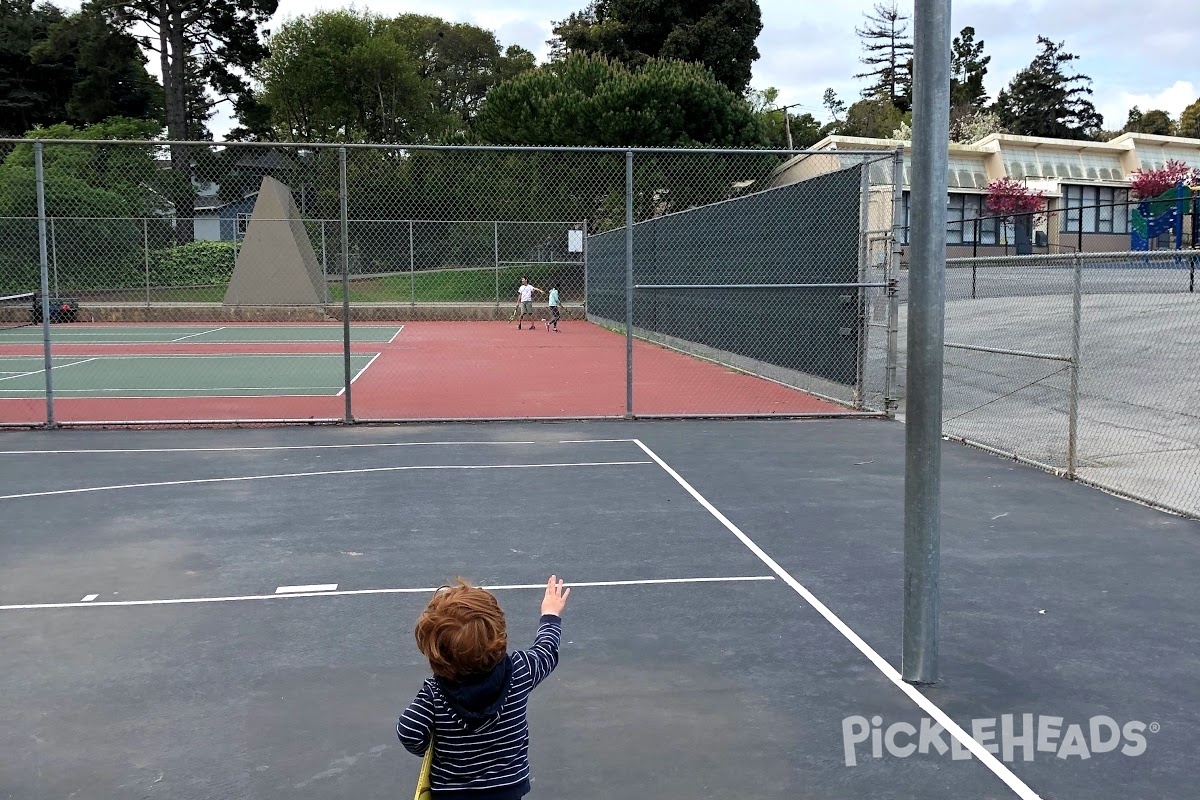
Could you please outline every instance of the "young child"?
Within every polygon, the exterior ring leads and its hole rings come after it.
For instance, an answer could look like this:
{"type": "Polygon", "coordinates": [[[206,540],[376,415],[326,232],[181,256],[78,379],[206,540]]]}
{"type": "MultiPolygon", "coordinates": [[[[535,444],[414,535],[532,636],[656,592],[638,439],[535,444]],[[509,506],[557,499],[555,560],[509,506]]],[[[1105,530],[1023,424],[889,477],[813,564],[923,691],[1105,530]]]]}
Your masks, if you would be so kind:
{"type": "Polygon", "coordinates": [[[452,796],[466,800],[517,800],[530,792],[526,708],[530,692],[557,666],[562,612],[571,589],[563,589],[563,581],[551,575],[542,601],[540,625],[531,649],[508,653],[504,614],[493,595],[459,580],[457,586],[440,589],[417,621],[415,636],[419,650],[428,658],[434,676],[425,680],[413,703],[400,715],[396,731],[403,746],[412,753],[423,756],[432,738],[434,750],[431,772],[432,796],[452,796]]]}
{"type": "Polygon", "coordinates": [[[548,303],[551,314],[551,319],[547,324],[547,331],[551,330],[551,326],[555,332],[559,332],[557,327],[560,316],[560,297],[558,285],[556,281],[551,288],[548,297],[548,303]]]}

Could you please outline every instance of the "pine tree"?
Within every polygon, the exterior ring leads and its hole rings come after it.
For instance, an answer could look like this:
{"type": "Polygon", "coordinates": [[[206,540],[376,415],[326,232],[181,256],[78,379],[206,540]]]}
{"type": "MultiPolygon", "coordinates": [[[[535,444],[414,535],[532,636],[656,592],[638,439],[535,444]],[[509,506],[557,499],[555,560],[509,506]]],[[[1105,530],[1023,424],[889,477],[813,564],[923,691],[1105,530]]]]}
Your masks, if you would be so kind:
{"type": "Polygon", "coordinates": [[[912,67],[913,45],[909,38],[908,23],[910,17],[903,15],[893,0],[891,5],[875,4],[873,11],[865,14],[867,23],[865,27],[855,29],[861,40],[864,53],[860,61],[870,69],[853,77],[857,78],[869,78],[873,83],[861,92],[864,98],[887,100],[903,113],[911,110],[912,92],[912,67]]]}
{"type": "Polygon", "coordinates": [[[1103,118],[1089,98],[1092,93],[1090,77],[1082,74],[1067,74],[1066,69],[1079,56],[1062,51],[1065,43],[1056,43],[1040,35],[1037,40],[1042,49],[1029,66],[1019,72],[1006,89],[999,93],[994,107],[1006,131],[1020,135],[1073,139],[1094,139],[1102,130],[1103,118]]]}
{"type": "Polygon", "coordinates": [[[951,57],[951,106],[957,108],[983,108],[987,98],[987,93],[983,83],[991,57],[983,55],[984,41],[975,41],[975,29],[969,26],[963,28],[959,35],[953,39],[951,57]]]}

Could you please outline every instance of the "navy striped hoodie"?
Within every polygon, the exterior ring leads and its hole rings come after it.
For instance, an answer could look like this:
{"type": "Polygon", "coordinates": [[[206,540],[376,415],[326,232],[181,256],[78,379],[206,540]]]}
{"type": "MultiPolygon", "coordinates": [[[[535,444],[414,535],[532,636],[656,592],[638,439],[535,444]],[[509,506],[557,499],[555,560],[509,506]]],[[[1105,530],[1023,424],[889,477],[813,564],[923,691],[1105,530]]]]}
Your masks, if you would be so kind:
{"type": "Polygon", "coordinates": [[[562,620],[556,615],[542,615],[532,648],[508,654],[491,672],[475,680],[457,683],[436,677],[427,678],[411,705],[400,716],[396,730],[403,747],[417,755],[423,755],[429,746],[431,730],[436,740],[431,772],[433,795],[450,795],[468,800],[516,800],[529,792],[528,729],[526,710],[529,694],[557,666],[562,620]]]}

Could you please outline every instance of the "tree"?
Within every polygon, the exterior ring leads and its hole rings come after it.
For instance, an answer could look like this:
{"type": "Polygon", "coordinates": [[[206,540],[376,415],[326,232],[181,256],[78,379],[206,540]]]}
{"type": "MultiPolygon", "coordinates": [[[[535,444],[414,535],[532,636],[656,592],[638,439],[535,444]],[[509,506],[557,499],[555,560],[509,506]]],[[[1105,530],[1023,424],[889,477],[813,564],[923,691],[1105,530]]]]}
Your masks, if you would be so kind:
{"type": "Polygon", "coordinates": [[[0,135],[18,136],[36,125],[47,126],[62,122],[78,125],[95,124],[109,117],[162,119],[162,93],[157,81],[146,72],[144,58],[134,38],[107,25],[96,6],[86,3],[79,12],[67,16],[48,2],[33,7],[30,0],[0,0],[0,135]]]}
{"type": "Polygon", "coordinates": [[[259,70],[263,91],[256,101],[265,106],[280,138],[307,141],[332,140],[401,143],[455,141],[463,138],[489,89],[534,67],[535,57],[523,48],[510,47],[503,52],[493,33],[471,25],[449,23],[435,17],[408,14],[393,18],[339,9],[289,21],[269,40],[272,53],[259,70]]]}
{"type": "Polygon", "coordinates": [[[984,41],[975,42],[975,29],[969,26],[963,28],[959,35],[953,39],[951,57],[951,106],[959,108],[982,108],[987,98],[984,80],[991,57],[983,55],[984,41]]]}
{"type": "MultiPolygon", "coordinates": [[[[206,95],[205,89],[211,88],[221,99],[203,102],[208,105],[248,93],[250,89],[245,76],[268,52],[258,33],[277,10],[278,0],[106,0],[106,15],[126,31],[140,26],[148,27],[152,35],[141,38],[142,47],[158,54],[164,90],[165,119],[169,138],[176,141],[188,139],[190,118],[192,126],[203,114],[197,106],[197,98],[206,95]]],[[[193,195],[190,163],[186,146],[172,145],[170,150],[172,167],[177,173],[175,204],[190,210],[193,195]]],[[[184,225],[178,228],[181,240],[191,240],[190,230],[184,225]]]]}
{"type": "Polygon", "coordinates": [[[911,109],[912,93],[912,62],[913,46],[908,37],[908,17],[900,12],[893,1],[890,6],[877,3],[872,12],[865,13],[867,26],[854,29],[862,42],[864,54],[860,61],[869,68],[865,73],[856,74],[854,78],[869,78],[873,82],[861,92],[864,99],[885,99],[903,113],[911,109]]]}
{"type": "Polygon", "coordinates": [[[841,116],[846,113],[846,108],[845,103],[838,98],[836,93],[833,88],[827,88],[824,93],[822,102],[823,106],[827,111],[834,122],[839,121],[841,116]]]}
{"type": "Polygon", "coordinates": [[[1040,35],[1037,42],[1043,49],[1029,65],[1015,76],[1007,88],[999,93],[994,107],[1006,129],[1014,134],[1071,139],[1093,139],[1102,128],[1103,118],[1089,98],[1092,93],[1090,77],[1082,74],[1067,74],[1066,68],[1079,57],[1063,51],[1064,43],[1056,43],[1040,35]]]}
{"type": "Polygon", "coordinates": [[[600,55],[630,67],[639,67],[652,58],[671,59],[702,64],[711,69],[717,80],[736,93],[743,93],[749,85],[753,63],[760,55],[754,43],[762,29],[761,11],[757,0],[595,0],[589,6],[555,25],[550,43],[555,61],[576,53],[600,55]]]}
{"type": "Polygon", "coordinates": [[[1179,122],[1179,136],[1200,139],[1200,97],[1195,102],[1186,107],[1181,114],[1179,122]]]}
{"type": "Polygon", "coordinates": [[[1170,136],[1175,133],[1176,127],[1168,112],[1157,109],[1142,113],[1136,105],[1129,110],[1124,132],[1164,135],[1170,136]]]}
{"type": "Polygon", "coordinates": [[[1170,189],[1182,184],[1187,187],[1200,186],[1200,167],[1193,167],[1176,160],[1167,160],[1163,168],[1134,171],[1130,177],[1130,190],[1135,198],[1145,200],[1157,198],[1170,189]]]}
{"type": "Polygon", "coordinates": [[[846,119],[837,130],[840,135],[873,138],[888,138],[905,123],[911,124],[911,116],[902,112],[887,99],[879,98],[875,99],[863,99],[850,106],[846,113],[846,119]]]}
{"type": "Polygon", "coordinates": [[[747,96],[747,100],[758,117],[768,146],[774,149],[785,149],[789,147],[788,134],[790,129],[792,149],[804,149],[810,147],[822,138],[820,122],[810,113],[794,114],[778,106],[779,90],[773,87],[760,91],[750,91],[747,96]]]}
{"type": "Polygon", "coordinates": [[[716,81],[711,72],[699,65],[654,59],[633,70],[598,56],[574,55],[522,75],[490,90],[474,127],[480,140],[494,144],[681,147],[698,145],[739,147],[762,146],[765,142],[763,129],[750,104],[716,81]]]}
{"type": "Polygon", "coordinates": [[[1032,231],[1033,225],[1045,211],[1046,205],[1044,194],[1041,190],[1032,190],[1024,183],[1011,178],[1003,178],[990,182],[984,208],[991,214],[1003,220],[1010,220],[1015,223],[1016,245],[1017,254],[1022,255],[1032,253],[1032,231]]]}
{"type": "Polygon", "coordinates": [[[1003,132],[1000,118],[995,112],[984,109],[975,109],[957,116],[952,115],[950,135],[952,141],[964,144],[970,144],[978,141],[991,134],[1003,132]]]}

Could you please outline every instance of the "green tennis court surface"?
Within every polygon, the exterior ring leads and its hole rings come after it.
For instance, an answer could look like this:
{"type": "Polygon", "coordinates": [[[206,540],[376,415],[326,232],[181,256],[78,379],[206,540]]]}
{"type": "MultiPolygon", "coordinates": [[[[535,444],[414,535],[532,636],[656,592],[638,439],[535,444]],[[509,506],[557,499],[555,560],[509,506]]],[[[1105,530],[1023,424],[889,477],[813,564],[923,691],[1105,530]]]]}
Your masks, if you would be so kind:
{"type": "MultiPolygon", "coordinates": [[[[70,397],[161,397],[294,395],[327,396],[340,394],[344,385],[344,364],[342,354],[221,354],[217,355],[198,355],[63,357],[52,360],[55,395],[70,397]]],[[[45,384],[42,358],[38,356],[0,358],[0,398],[37,398],[43,396],[45,384]]],[[[366,353],[351,355],[351,366],[355,377],[362,373],[378,354],[366,353]]]]}
{"type": "MultiPolygon", "coordinates": [[[[343,328],[341,323],[321,325],[201,325],[179,326],[137,325],[54,325],[51,330],[52,342],[64,344],[145,343],[168,343],[177,342],[195,344],[218,343],[307,342],[342,342],[343,328]]],[[[369,326],[353,325],[351,331],[351,342],[375,343],[390,342],[400,331],[402,326],[369,326]]],[[[0,331],[0,343],[40,343],[43,338],[42,329],[38,325],[0,331]]]]}

